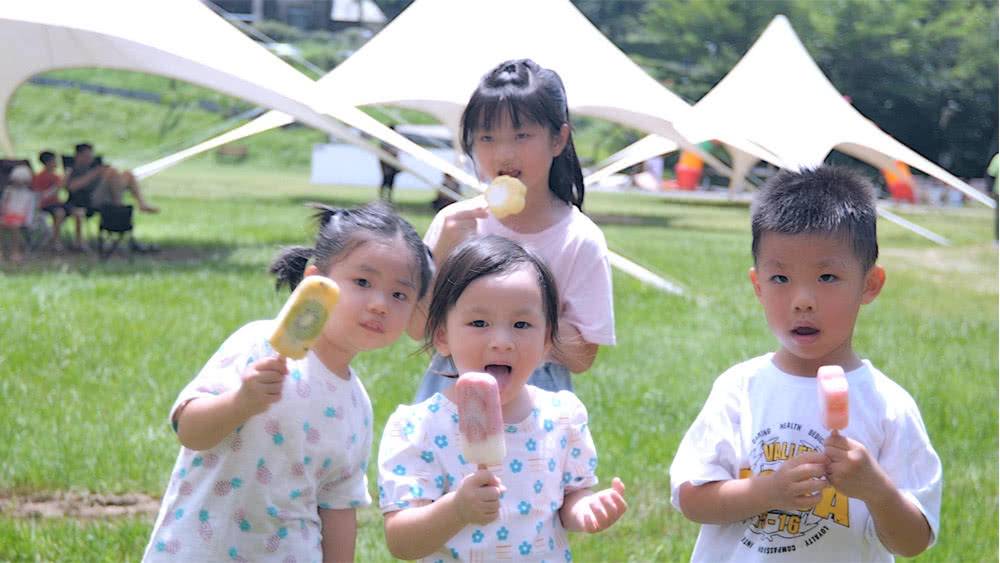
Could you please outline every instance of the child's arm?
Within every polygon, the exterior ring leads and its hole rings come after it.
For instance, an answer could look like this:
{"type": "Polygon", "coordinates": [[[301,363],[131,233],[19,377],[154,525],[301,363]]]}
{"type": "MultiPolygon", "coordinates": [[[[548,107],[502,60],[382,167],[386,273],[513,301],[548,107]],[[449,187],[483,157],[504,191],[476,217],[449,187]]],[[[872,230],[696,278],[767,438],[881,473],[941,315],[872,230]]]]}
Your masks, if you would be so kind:
{"type": "Polygon", "coordinates": [[[210,449],[254,415],[266,411],[271,404],[280,400],[283,380],[288,371],[284,357],[271,357],[249,364],[241,374],[242,380],[240,387],[212,397],[198,397],[178,408],[174,416],[178,438],[185,447],[198,451],[210,449]]]}
{"type": "Polygon", "coordinates": [[[626,488],[619,478],[615,477],[612,482],[612,487],[595,493],[589,487],[571,492],[567,495],[559,512],[564,529],[568,532],[586,531],[590,533],[596,533],[608,528],[616,522],[626,511],[628,507],[623,495],[626,488]]]}
{"type": "MultiPolygon", "coordinates": [[[[414,340],[418,342],[423,342],[425,337],[424,334],[430,300],[430,290],[423,298],[416,303],[411,314],[407,328],[407,334],[414,340]]],[[[430,284],[433,285],[433,279],[430,284]]]]}
{"type": "Polygon", "coordinates": [[[448,493],[430,503],[385,514],[385,534],[390,553],[398,559],[413,560],[425,557],[437,551],[451,538],[469,524],[486,525],[499,517],[500,503],[499,497],[505,490],[498,478],[485,468],[464,478],[456,491],[448,493]]]}
{"type": "MultiPolygon", "coordinates": [[[[435,272],[439,269],[453,249],[464,240],[476,234],[478,219],[485,219],[488,215],[487,210],[482,206],[469,209],[456,211],[452,208],[441,211],[439,215],[443,216],[441,227],[433,244],[432,253],[435,265],[435,272]]],[[[427,295],[415,306],[407,328],[407,334],[413,339],[419,341],[424,340],[424,331],[430,299],[429,290],[427,295]]],[[[433,278],[430,283],[431,288],[434,284],[433,278]]],[[[434,228],[432,223],[430,230],[434,228]]]]}
{"type": "Polygon", "coordinates": [[[834,432],[826,440],[824,446],[826,455],[830,461],[827,477],[831,485],[844,495],[864,501],[872,516],[878,535],[884,546],[894,553],[906,557],[915,557],[927,548],[931,540],[931,529],[922,511],[903,496],[887,474],[861,443],[834,432]]]}
{"type": "Polygon", "coordinates": [[[354,562],[357,528],[356,509],[327,509],[319,508],[319,514],[322,525],[321,531],[322,537],[322,561],[327,562],[354,562]]]}
{"type": "Polygon", "coordinates": [[[587,342],[576,327],[569,323],[559,323],[558,332],[559,343],[558,347],[553,347],[552,358],[566,366],[573,374],[585,372],[591,367],[597,356],[599,345],[587,342]]]}
{"type": "Polygon", "coordinates": [[[775,509],[798,510],[817,505],[822,498],[820,493],[827,483],[823,478],[826,470],[826,456],[820,452],[808,452],[794,457],[784,462],[777,471],[747,478],[715,481],[696,486],[687,481],[681,485],[679,502],[681,510],[688,519],[703,524],[724,524],[741,521],[751,516],[775,509]]]}

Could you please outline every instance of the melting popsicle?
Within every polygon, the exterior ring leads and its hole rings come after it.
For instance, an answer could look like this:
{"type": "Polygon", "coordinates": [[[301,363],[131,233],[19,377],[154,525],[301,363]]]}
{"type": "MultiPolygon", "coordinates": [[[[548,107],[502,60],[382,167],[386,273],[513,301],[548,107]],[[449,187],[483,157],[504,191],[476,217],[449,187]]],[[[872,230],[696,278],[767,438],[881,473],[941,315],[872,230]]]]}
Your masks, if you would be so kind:
{"type": "Polygon", "coordinates": [[[490,211],[498,218],[503,218],[509,215],[520,213],[525,205],[526,186],[518,179],[511,176],[503,175],[496,177],[490,184],[485,195],[490,211]]]}
{"type": "Polygon", "coordinates": [[[268,341],[274,350],[283,356],[295,359],[302,359],[321,333],[330,311],[336,303],[340,293],[338,285],[328,278],[316,274],[304,278],[286,301],[277,318],[277,326],[268,341]]]}
{"type": "Polygon", "coordinates": [[[463,457],[469,462],[479,465],[499,465],[506,456],[503,424],[499,392],[496,380],[486,373],[470,372],[460,376],[455,386],[455,394],[459,418],[460,442],[463,457]]]}
{"type": "Polygon", "coordinates": [[[849,420],[848,382],[841,366],[829,365],[820,367],[817,374],[817,390],[820,408],[820,421],[827,430],[841,430],[847,427],[849,420]]]}

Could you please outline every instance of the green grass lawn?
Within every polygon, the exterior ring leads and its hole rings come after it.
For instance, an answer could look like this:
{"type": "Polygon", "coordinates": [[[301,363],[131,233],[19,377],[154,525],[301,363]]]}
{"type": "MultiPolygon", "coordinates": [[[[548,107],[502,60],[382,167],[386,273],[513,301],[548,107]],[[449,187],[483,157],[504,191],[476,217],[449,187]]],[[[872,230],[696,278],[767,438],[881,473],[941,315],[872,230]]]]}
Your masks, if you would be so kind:
{"type": "MultiPolygon", "coordinates": [[[[102,262],[93,257],[39,255],[27,266],[0,265],[0,424],[0,497],[43,491],[83,491],[106,494],[162,492],[179,445],[165,421],[174,398],[229,333],[250,320],[275,316],[286,294],[276,294],[265,267],[280,245],[308,243],[305,201],[320,200],[349,206],[375,197],[376,188],[311,186],[306,170],[219,165],[203,158],[151,177],[144,183],[161,214],[136,216],[136,237],[161,246],[160,254],[102,262]]],[[[644,197],[594,193],[587,196],[587,211],[599,218],[611,247],[688,289],[685,298],[660,292],[615,271],[615,305],[618,346],[603,348],[593,370],[577,379],[577,391],[590,410],[592,432],[602,459],[598,471],[603,483],[618,474],[628,485],[629,514],[610,531],[595,536],[573,535],[574,556],[581,561],[687,561],[698,529],[670,507],[668,469],[679,440],[701,406],[715,377],[733,363],[776,348],[746,276],[750,266],[748,209],[744,206],[679,203],[644,197]]],[[[941,247],[888,223],[880,224],[881,258],[889,279],[879,299],[861,310],[855,348],[914,395],[945,469],[940,541],[919,559],[927,561],[997,561],[998,266],[989,210],[970,209],[900,214],[954,240],[953,247],[941,247]]],[[[0,560],[119,561],[140,558],[153,518],[23,520],[0,515],[0,560]]],[[[375,403],[376,439],[394,406],[411,398],[428,358],[412,355],[419,345],[405,336],[392,347],[358,357],[355,363],[375,403]]],[[[376,507],[360,510],[358,561],[390,561],[376,507]]],[[[398,192],[402,212],[421,233],[430,224],[432,192],[398,192]]],[[[376,473],[372,463],[369,477],[374,492],[376,473]]]]}

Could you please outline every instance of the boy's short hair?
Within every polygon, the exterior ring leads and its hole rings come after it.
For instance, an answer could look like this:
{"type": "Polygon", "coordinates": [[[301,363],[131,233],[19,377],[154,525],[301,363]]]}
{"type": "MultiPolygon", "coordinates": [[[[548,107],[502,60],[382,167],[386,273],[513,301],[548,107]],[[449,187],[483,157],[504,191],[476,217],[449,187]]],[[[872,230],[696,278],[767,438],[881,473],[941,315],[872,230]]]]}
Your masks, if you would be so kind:
{"type": "Polygon", "coordinates": [[[93,149],[93,146],[89,143],[81,143],[76,145],[75,146],[75,152],[78,153],[86,151],[89,151],[93,149]]]}
{"type": "Polygon", "coordinates": [[[44,151],[39,154],[39,161],[46,165],[48,165],[50,161],[52,161],[57,157],[54,153],[50,151],[44,151]]]}
{"type": "Polygon", "coordinates": [[[798,171],[782,170],[763,185],[754,199],[751,212],[752,240],[752,252],[755,266],[758,260],[760,240],[768,232],[790,235],[805,234],[824,234],[845,237],[850,243],[854,253],[865,271],[875,264],[878,254],[876,227],[876,201],[874,188],[864,176],[848,168],[824,165],[814,169],[802,169],[798,171]]]}

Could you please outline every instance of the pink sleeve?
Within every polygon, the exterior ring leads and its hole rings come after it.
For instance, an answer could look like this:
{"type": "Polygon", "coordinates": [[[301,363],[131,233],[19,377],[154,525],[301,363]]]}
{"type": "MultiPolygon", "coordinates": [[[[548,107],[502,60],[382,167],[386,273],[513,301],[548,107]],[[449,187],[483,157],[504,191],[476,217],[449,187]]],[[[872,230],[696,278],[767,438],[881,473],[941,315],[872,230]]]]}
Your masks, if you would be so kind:
{"type": "Polygon", "coordinates": [[[606,247],[603,241],[588,240],[580,246],[579,254],[568,277],[561,315],[561,321],[567,322],[577,328],[587,342],[602,345],[616,345],[616,340],[614,319],[612,276],[606,247]]]}

